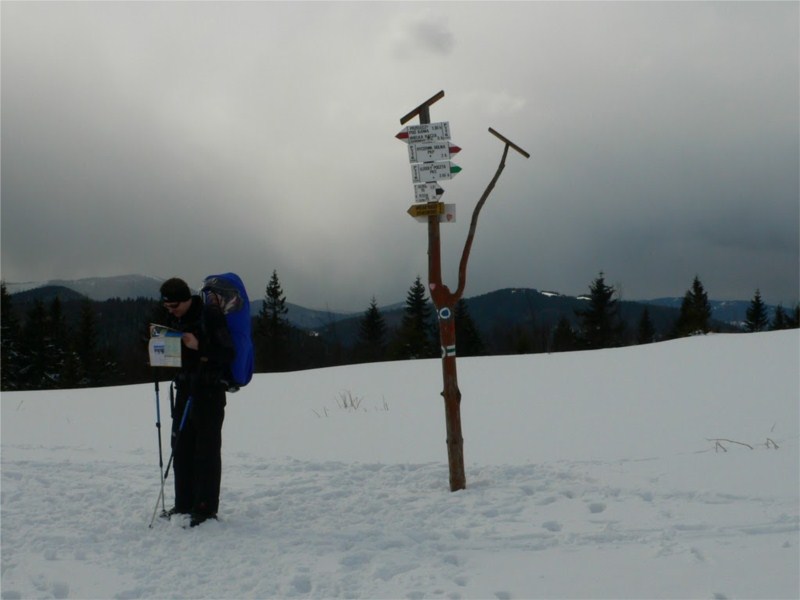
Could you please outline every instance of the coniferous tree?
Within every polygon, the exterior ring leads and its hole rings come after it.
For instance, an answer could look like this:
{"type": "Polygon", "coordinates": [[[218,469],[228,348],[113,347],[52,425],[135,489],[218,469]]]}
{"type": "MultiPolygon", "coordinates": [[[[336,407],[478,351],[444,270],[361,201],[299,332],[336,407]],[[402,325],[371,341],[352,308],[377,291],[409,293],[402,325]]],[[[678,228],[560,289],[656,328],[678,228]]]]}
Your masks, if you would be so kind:
{"type": "MultiPolygon", "coordinates": [[[[70,344],[65,353],[59,376],[59,388],[64,389],[69,389],[81,386],[82,370],[78,356],[70,344]]],[[[112,383],[120,383],[113,380],[112,383]]]]}
{"type": "Polygon", "coordinates": [[[289,356],[290,350],[290,325],[286,316],[288,310],[285,297],[276,271],[274,271],[266,288],[266,293],[263,305],[256,318],[254,330],[256,342],[256,350],[255,354],[258,370],[262,372],[284,371],[290,364],[289,356]]]}
{"type": "Polygon", "coordinates": [[[25,322],[21,332],[21,345],[22,353],[25,363],[20,371],[21,389],[46,389],[55,387],[56,377],[50,365],[49,348],[49,343],[47,335],[47,313],[43,302],[37,298],[27,313],[25,322]]]}
{"type": "Polygon", "coordinates": [[[529,354],[533,352],[534,348],[534,344],[528,327],[517,324],[511,328],[511,329],[508,333],[510,350],[516,354],[529,354]]]}
{"type": "Polygon", "coordinates": [[[756,332],[765,331],[769,324],[766,306],[761,297],[759,288],[757,289],[749,307],[746,312],[745,330],[749,332],[756,332]]]}
{"type": "Polygon", "coordinates": [[[0,390],[13,390],[20,389],[20,371],[24,362],[19,343],[19,322],[14,312],[11,299],[4,282],[0,282],[0,297],[1,301],[0,310],[0,390]]]}
{"type": "Polygon", "coordinates": [[[358,360],[366,362],[375,362],[383,360],[386,356],[387,336],[387,326],[383,317],[377,305],[376,298],[373,296],[369,307],[362,317],[359,327],[359,336],[357,344],[356,355],[358,360]]]}
{"type": "Polygon", "coordinates": [[[564,352],[577,350],[579,346],[576,333],[573,328],[569,320],[563,315],[559,320],[553,333],[551,349],[552,352],[564,352]]]}
{"type": "Polygon", "coordinates": [[[790,315],[787,319],[788,324],[790,328],[796,328],[800,327],[800,303],[798,303],[790,315]]]}
{"type": "Polygon", "coordinates": [[[436,346],[432,340],[432,320],[433,310],[431,305],[425,296],[426,292],[419,275],[408,292],[402,321],[396,337],[394,354],[395,358],[406,359],[431,358],[437,355],[435,350],[436,346]]]}
{"type": "Polygon", "coordinates": [[[71,341],[60,298],[56,296],[51,303],[47,323],[47,335],[49,347],[49,359],[52,365],[52,369],[56,376],[59,388],[75,386],[76,364],[71,358],[71,341]]]}
{"type": "Polygon", "coordinates": [[[776,307],[773,320],[770,326],[770,330],[780,330],[789,329],[790,327],[789,319],[786,312],[781,304],[776,307]]]}
{"type": "Polygon", "coordinates": [[[648,344],[655,341],[656,331],[650,315],[648,307],[645,307],[643,311],[638,325],[637,342],[639,344],[648,344]]]}
{"type": "Polygon", "coordinates": [[[97,385],[106,379],[106,375],[103,371],[103,364],[99,350],[97,324],[93,305],[91,300],[85,298],[81,302],[79,322],[74,339],[74,347],[78,364],[78,384],[83,387],[97,385]]]}
{"type": "Polygon", "coordinates": [[[707,295],[698,276],[695,276],[691,289],[687,291],[682,302],[679,316],[674,329],[674,333],[675,337],[684,337],[697,334],[704,334],[710,332],[710,327],[711,309],[709,304],[707,295]]]}
{"type": "Polygon", "coordinates": [[[615,293],[614,287],[605,284],[602,271],[590,286],[589,307],[585,310],[575,311],[580,320],[579,338],[583,346],[588,349],[597,349],[620,346],[622,337],[623,325],[619,317],[617,301],[612,298],[615,293]]]}
{"type": "Polygon", "coordinates": [[[466,301],[461,297],[456,304],[454,317],[455,319],[457,354],[461,356],[479,356],[485,354],[485,347],[479,331],[469,312],[466,301]]]}

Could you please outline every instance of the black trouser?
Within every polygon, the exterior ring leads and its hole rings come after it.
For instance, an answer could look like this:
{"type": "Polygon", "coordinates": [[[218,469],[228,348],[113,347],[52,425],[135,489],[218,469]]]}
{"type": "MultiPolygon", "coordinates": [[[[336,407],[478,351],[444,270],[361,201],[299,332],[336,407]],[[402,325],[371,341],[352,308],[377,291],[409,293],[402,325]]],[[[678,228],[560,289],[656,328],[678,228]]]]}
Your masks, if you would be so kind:
{"type": "Polygon", "coordinates": [[[221,389],[207,389],[192,395],[192,404],[183,429],[179,434],[179,429],[189,392],[178,387],[172,426],[173,465],[175,489],[175,507],[178,512],[209,515],[218,513],[221,475],[221,431],[224,418],[225,400],[225,391],[221,389]]]}

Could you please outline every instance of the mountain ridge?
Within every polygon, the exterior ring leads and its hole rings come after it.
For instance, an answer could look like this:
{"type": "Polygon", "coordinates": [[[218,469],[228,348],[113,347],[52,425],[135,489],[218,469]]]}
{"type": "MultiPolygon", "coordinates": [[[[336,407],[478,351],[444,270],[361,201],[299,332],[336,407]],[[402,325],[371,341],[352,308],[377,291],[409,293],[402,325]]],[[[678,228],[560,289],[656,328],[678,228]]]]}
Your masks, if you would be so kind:
{"type": "MultiPolygon", "coordinates": [[[[486,315],[493,314],[500,321],[525,322],[552,326],[565,311],[572,314],[588,296],[568,296],[555,291],[532,288],[510,287],[466,298],[470,313],[476,321],[485,321],[486,315]]],[[[138,274],[116,276],[83,278],[75,280],[53,279],[46,282],[5,282],[8,293],[19,298],[41,298],[49,301],[54,295],[53,287],[67,289],[96,301],[104,301],[115,298],[158,298],[160,285],[165,280],[138,274]]],[[[323,329],[339,322],[361,318],[366,311],[342,312],[312,309],[287,301],[287,318],[294,325],[302,329],[315,330],[323,329]]],[[[746,319],[746,311],[750,304],[750,300],[709,300],[713,318],[724,323],[739,325],[746,319]]],[[[650,311],[659,315],[661,308],[679,309],[684,297],[657,297],[649,300],[625,300],[620,303],[622,308],[630,304],[647,305],[655,308],[650,311]]],[[[378,308],[393,321],[400,320],[395,316],[402,313],[404,302],[397,302],[378,308]]],[[[251,315],[257,315],[264,300],[251,297],[251,315]]],[[[775,306],[767,305],[768,314],[771,319],[774,314],[775,306]]]]}

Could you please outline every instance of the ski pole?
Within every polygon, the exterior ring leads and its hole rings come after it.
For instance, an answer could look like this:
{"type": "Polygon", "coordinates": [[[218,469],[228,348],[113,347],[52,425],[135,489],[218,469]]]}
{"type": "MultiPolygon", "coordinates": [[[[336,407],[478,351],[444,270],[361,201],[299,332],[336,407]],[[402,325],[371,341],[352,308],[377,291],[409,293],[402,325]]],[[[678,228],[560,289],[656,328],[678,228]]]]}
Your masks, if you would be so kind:
{"type": "MultiPolygon", "coordinates": [[[[162,443],[161,429],[160,406],[159,383],[157,377],[155,380],[155,391],[156,403],[157,419],[156,423],[158,438],[159,460],[161,487],[163,491],[165,483],[162,443]]],[[[166,511],[164,503],[164,496],[162,493],[162,511],[166,511]]]]}
{"type": "Polygon", "coordinates": [[[180,435],[184,428],[185,423],[187,419],[192,401],[192,397],[190,395],[187,400],[175,440],[166,468],[164,478],[162,482],[160,493],[156,503],[150,523],[148,528],[152,528],[156,515],[159,502],[163,502],[165,491],[164,482],[168,476],[169,470],[173,460],[175,448],[177,445],[180,435]]]}

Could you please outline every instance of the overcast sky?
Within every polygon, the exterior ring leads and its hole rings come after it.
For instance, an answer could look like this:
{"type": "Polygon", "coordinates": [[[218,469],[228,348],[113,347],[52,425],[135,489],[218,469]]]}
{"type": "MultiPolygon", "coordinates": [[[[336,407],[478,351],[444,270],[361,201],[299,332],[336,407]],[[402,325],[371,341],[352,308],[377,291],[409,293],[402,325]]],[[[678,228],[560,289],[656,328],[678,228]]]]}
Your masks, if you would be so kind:
{"type": "Polygon", "coordinates": [[[427,282],[427,227],[408,216],[413,191],[406,145],[395,138],[401,117],[442,89],[446,95],[431,108],[432,121],[449,121],[462,172],[445,183],[443,200],[457,205],[457,223],[442,225],[443,280],[455,291],[458,265],[473,209],[498,166],[504,145],[487,131],[490,126],[529,152],[530,160],[512,151],[499,182],[481,214],[468,270],[466,297],[506,287],[530,287],[576,295],[585,292],[600,270],[627,300],[684,295],[697,274],[712,299],[751,299],[757,287],[769,302],[798,301],[800,199],[798,170],[800,163],[799,3],[498,3],[305,3],[2,2],[2,278],[8,282],[117,275],[181,276],[195,287],[206,274],[228,270],[240,272],[254,298],[262,297],[271,273],[276,269],[288,301],[310,307],[362,311],[374,295],[380,305],[402,301],[417,275],[427,282]]]}

